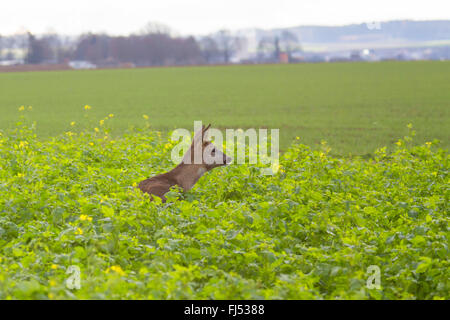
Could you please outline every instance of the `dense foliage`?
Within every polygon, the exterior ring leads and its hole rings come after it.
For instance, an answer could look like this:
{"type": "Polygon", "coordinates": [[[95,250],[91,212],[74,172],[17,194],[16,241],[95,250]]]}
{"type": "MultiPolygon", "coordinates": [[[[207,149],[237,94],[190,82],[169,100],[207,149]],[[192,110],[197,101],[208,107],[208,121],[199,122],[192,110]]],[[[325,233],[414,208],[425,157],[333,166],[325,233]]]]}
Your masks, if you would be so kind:
{"type": "Polygon", "coordinates": [[[433,142],[418,146],[408,146],[410,138],[400,139],[393,154],[379,148],[374,159],[351,158],[343,159],[331,157],[326,143],[320,152],[296,142],[281,156],[278,174],[262,176],[257,165],[233,165],[215,170],[205,175],[189,193],[171,192],[167,204],[152,202],[134,186],[142,179],[171,168],[170,153],[173,143],[166,141],[156,130],[136,130],[115,138],[108,134],[106,118],[96,129],[75,134],[71,132],[46,140],[36,138],[33,127],[20,122],[15,129],[0,134],[0,299],[60,298],[181,299],[260,299],[449,299],[448,222],[448,153],[433,142]],[[381,289],[366,288],[367,267],[377,265],[381,271],[381,289]],[[79,266],[81,273],[81,289],[71,289],[66,286],[67,272],[71,265],[79,266]]]}

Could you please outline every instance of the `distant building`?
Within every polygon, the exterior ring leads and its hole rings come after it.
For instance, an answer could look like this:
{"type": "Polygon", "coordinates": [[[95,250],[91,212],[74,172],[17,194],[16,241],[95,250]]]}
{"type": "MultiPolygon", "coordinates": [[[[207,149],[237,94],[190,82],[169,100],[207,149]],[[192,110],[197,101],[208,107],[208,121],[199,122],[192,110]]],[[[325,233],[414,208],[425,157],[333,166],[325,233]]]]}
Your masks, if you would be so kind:
{"type": "Polygon", "coordinates": [[[73,69],[95,69],[96,67],[96,65],[91,63],[87,61],[82,61],[74,60],[76,61],[71,61],[69,62],[69,66],[73,69]]]}
{"type": "Polygon", "coordinates": [[[289,55],[285,52],[280,52],[279,55],[279,63],[285,64],[289,63],[289,55]]]}
{"type": "Polygon", "coordinates": [[[22,65],[24,64],[24,60],[20,60],[14,59],[16,60],[6,60],[0,61],[0,66],[9,66],[22,65]]]}

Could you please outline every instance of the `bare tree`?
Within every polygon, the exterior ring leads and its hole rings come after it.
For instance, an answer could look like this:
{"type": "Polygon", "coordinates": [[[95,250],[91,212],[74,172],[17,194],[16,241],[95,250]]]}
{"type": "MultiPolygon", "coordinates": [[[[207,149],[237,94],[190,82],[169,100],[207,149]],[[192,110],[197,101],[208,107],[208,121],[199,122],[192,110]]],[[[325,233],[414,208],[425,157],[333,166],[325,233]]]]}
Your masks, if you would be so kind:
{"type": "Polygon", "coordinates": [[[281,33],[280,38],[282,50],[286,51],[290,57],[293,50],[297,49],[299,46],[299,41],[296,35],[293,33],[289,31],[286,30],[281,33]]]}
{"type": "Polygon", "coordinates": [[[62,63],[65,59],[69,57],[69,53],[67,49],[68,48],[64,48],[63,41],[63,37],[57,34],[56,31],[50,30],[44,35],[40,39],[46,42],[49,48],[50,52],[48,58],[47,56],[48,63],[62,63]]]}
{"type": "Polygon", "coordinates": [[[74,55],[75,59],[80,60],[86,60],[95,63],[100,63],[104,61],[108,58],[109,54],[109,43],[110,37],[106,35],[87,34],[81,36],[75,50],[74,55]]]}
{"type": "Polygon", "coordinates": [[[227,64],[229,63],[232,56],[235,53],[241,48],[243,43],[243,39],[232,35],[228,30],[222,30],[218,32],[217,41],[218,47],[223,57],[223,62],[227,64]]]}
{"type": "Polygon", "coordinates": [[[279,39],[276,35],[275,37],[271,36],[266,36],[262,38],[261,38],[258,44],[258,46],[259,58],[260,62],[267,62],[267,60],[271,62],[279,60],[278,59],[280,51],[279,40],[279,39]]]}
{"type": "Polygon", "coordinates": [[[298,39],[295,34],[289,31],[284,31],[280,34],[270,35],[262,38],[259,42],[258,47],[258,51],[260,56],[260,60],[264,60],[267,55],[271,56],[270,61],[278,61],[281,52],[286,52],[290,58],[292,53],[296,49],[300,47],[298,39]]]}
{"type": "Polygon", "coordinates": [[[30,33],[28,33],[28,49],[27,54],[25,60],[27,64],[38,64],[50,59],[52,55],[50,47],[46,39],[38,39],[30,33]]]}
{"type": "Polygon", "coordinates": [[[202,54],[203,57],[207,63],[215,63],[219,62],[222,54],[221,53],[219,49],[219,47],[217,43],[212,37],[208,36],[201,39],[200,38],[199,44],[202,54]]]}

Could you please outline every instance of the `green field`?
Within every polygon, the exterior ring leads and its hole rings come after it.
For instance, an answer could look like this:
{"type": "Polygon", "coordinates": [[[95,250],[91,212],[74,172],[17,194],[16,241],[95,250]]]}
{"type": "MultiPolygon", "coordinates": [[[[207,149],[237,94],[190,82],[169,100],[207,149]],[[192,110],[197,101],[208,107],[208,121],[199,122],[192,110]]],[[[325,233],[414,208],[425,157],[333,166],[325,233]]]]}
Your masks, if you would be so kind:
{"type": "Polygon", "coordinates": [[[448,112],[450,104],[450,62],[389,63],[370,64],[334,64],[271,66],[245,66],[21,73],[0,74],[0,109],[2,113],[0,131],[0,299],[438,299],[449,300],[448,212],[449,194],[448,112]],[[221,128],[252,127],[280,128],[283,151],[272,175],[262,175],[263,164],[234,164],[207,172],[190,191],[183,193],[173,189],[166,194],[167,202],[153,201],[136,187],[143,179],[172,169],[171,152],[175,143],[154,129],[169,130],[179,126],[191,128],[197,118],[221,128]],[[378,271],[378,284],[370,282],[374,266],[378,271]],[[370,157],[346,157],[350,154],[370,153],[370,157]]]}
{"type": "Polygon", "coordinates": [[[220,128],[246,128],[253,127],[280,128],[281,146],[285,150],[297,135],[302,142],[314,148],[318,147],[321,140],[326,140],[332,148],[332,154],[340,155],[372,153],[377,147],[386,146],[391,149],[393,143],[406,134],[408,123],[412,123],[417,131],[416,142],[421,143],[435,139],[441,140],[444,147],[449,147],[450,71],[450,62],[385,62],[381,63],[354,63],[205,67],[161,68],[114,70],[14,73],[0,74],[0,128],[5,129],[12,126],[18,119],[18,106],[34,106],[28,117],[37,121],[37,134],[45,138],[67,130],[79,130],[112,113],[116,116],[110,123],[114,133],[119,134],[131,126],[144,126],[142,115],[147,114],[152,128],[165,131],[179,127],[193,128],[193,120],[202,120],[220,128]],[[89,121],[84,118],[83,107],[87,104],[91,107],[89,121]],[[77,122],[74,127],[69,126],[72,121],[77,122]]]}

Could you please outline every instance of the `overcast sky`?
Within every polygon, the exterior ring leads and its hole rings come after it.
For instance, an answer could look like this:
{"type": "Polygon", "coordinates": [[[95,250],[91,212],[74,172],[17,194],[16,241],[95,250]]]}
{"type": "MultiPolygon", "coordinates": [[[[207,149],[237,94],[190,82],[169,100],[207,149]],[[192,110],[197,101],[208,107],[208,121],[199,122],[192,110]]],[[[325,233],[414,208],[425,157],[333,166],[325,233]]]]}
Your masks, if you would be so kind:
{"type": "Polygon", "coordinates": [[[27,29],[34,33],[43,33],[52,29],[60,33],[75,34],[90,31],[97,32],[102,31],[112,34],[126,34],[140,30],[147,22],[152,21],[163,23],[171,27],[180,34],[206,34],[224,28],[231,30],[256,27],[265,29],[303,25],[337,25],[401,19],[427,20],[432,19],[450,19],[450,0],[444,0],[295,0],[165,0],[159,1],[147,0],[0,0],[0,34],[10,34],[27,29]]]}

